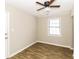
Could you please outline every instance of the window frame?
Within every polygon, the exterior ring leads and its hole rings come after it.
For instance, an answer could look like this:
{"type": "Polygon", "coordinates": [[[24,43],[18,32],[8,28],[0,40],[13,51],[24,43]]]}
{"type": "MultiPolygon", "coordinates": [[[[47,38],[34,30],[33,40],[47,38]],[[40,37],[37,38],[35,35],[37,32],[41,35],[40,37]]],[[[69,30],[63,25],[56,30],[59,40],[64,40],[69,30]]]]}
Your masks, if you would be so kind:
{"type": "Polygon", "coordinates": [[[61,20],[58,16],[57,18],[54,18],[48,20],[48,36],[61,36],[61,20]],[[50,34],[50,27],[52,28],[56,28],[57,26],[50,26],[50,21],[51,20],[56,20],[54,19],[59,19],[59,27],[58,25],[59,30],[60,34],[50,34]]]}

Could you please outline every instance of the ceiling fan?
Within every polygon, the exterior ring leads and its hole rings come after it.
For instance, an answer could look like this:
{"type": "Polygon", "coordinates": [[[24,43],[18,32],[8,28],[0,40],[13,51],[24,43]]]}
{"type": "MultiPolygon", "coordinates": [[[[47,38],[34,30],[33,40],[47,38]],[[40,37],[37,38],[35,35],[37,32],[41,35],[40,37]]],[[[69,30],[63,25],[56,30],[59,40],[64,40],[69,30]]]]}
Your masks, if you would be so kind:
{"type": "Polygon", "coordinates": [[[48,7],[53,8],[59,8],[61,6],[59,5],[52,5],[51,7],[51,4],[56,0],[52,0],[44,2],[44,4],[43,4],[39,2],[35,2],[38,4],[43,6],[45,6],[37,10],[38,11],[39,11],[48,7]]]}

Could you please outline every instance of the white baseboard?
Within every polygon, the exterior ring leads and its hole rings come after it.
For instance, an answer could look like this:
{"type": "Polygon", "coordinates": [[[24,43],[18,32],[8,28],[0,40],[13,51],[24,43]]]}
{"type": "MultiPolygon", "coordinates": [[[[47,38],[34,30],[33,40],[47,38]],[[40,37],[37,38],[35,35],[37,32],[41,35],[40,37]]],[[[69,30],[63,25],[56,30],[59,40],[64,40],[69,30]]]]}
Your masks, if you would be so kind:
{"type": "Polygon", "coordinates": [[[26,49],[31,46],[35,44],[37,42],[34,42],[25,47],[15,52],[7,57],[8,58],[9,58],[19,53],[25,49],[26,49]]]}
{"type": "Polygon", "coordinates": [[[74,49],[69,46],[62,45],[58,44],[51,43],[42,41],[36,41],[38,42],[48,44],[58,46],[68,48],[72,50],[74,49]]]}

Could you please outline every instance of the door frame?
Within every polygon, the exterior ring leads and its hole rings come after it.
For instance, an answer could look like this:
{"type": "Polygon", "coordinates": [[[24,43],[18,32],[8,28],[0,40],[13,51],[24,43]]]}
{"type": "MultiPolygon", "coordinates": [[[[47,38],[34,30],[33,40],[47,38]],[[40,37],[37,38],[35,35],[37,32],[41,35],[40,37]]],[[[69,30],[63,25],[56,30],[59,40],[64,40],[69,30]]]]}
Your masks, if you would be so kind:
{"type": "Polygon", "coordinates": [[[7,34],[7,40],[5,35],[5,57],[8,58],[10,53],[10,15],[9,11],[6,11],[6,22],[5,26],[6,24],[5,34],[7,34]]]}

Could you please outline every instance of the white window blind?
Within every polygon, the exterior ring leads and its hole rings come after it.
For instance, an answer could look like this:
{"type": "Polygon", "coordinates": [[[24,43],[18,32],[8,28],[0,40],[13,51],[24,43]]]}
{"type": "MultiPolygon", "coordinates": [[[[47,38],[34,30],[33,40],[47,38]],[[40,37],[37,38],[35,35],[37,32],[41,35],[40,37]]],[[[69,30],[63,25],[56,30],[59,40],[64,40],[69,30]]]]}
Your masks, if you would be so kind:
{"type": "Polygon", "coordinates": [[[48,34],[51,35],[60,35],[60,19],[58,18],[54,19],[49,20],[48,30],[48,34]]]}

